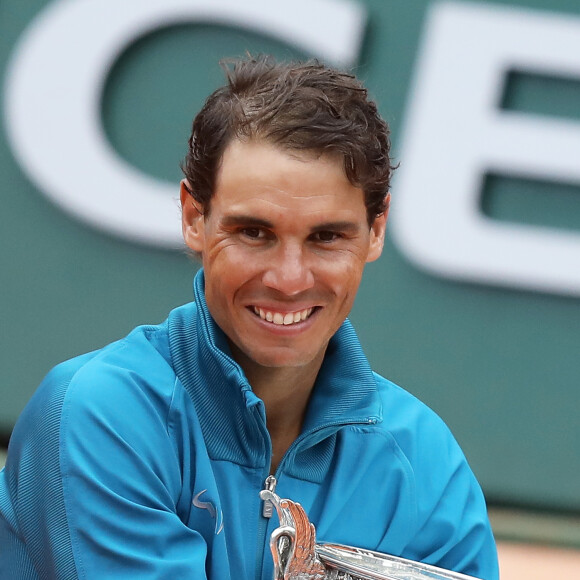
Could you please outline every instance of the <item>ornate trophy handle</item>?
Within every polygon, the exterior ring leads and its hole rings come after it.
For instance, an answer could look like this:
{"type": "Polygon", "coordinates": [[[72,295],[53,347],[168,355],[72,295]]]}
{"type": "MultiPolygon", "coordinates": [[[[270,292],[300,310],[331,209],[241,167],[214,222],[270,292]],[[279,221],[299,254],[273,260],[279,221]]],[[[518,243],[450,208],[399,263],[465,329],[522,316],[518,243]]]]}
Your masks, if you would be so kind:
{"type": "Polygon", "coordinates": [[[324,580],[326,576],[326,569],[316,555],[316,534],[314,525],[310,522],[304,510],[300,504],[286,499],[280,499],[274,492],[264,489],[259,495],[263,500],[272,502],[278,514],[280,525],[272,534],[270,540],[270,547],[274,562],[274,580],[281,580],[302,579],[307,580],[324,580]]]}
{"type": "Polygon", "coordinates": [[[315,528],[308,518],[301,505],[288,499],[280,499],[272,490],[264,490],[259,493],[262,500],[271,502],[276,509],[281,525],[271,534],[270,545],[274,563],[274,580],[478,580],[473,577],[439,568],[434,566],[368,550],[335,544],[317,544],[315,528]]]}

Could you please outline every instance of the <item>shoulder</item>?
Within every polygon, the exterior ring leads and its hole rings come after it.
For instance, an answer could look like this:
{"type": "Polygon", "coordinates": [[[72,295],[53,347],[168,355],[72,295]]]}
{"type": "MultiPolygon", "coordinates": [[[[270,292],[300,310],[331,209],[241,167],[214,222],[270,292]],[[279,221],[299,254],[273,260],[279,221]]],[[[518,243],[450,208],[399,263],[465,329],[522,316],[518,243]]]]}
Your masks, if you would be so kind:
{"type": "Polygon", "coordinates": [[[32,428],[41,432],[60,430],[76,425],[83,431],[105,417],[119,417],[120,421],[125,419],[130,412],[134,417],[141,411],[154,412],[161,416],[165,416],[172,399],[175,382],[175,374],[172,367],[167,332],[167,323],[138,327],[125,337],[98,350],[78,356],[57,365],[47,374],[22,413],[15,427],[14,437],[17,441],[21,435],[27,438],[27,434],[32,428]]]}
{"type": "MultiPolygon", "coordinates": [[[[138,481],[138,475],[156,473],[174,489],[178,489],[179,476],[175,460],[176,452],[171,422],[175,414],[177,380],[171,363],[165,322],[158,326],[141,326],[124,338],[96,351],[73,358],[58,365],[49,372],[19,418],[13,432],[9,456],[12,469],[24,470],[26,465],[32,465],[34,480],[46,479],[46,485],[60,498],[73,497],[78,482],[101,481],[120,486],[134,469],[134,480],[138,481]],[[119,480],[118,473],[125,476],[119,480]]],[[[152,475],[148,481],[156,481],[152,475]]]]}
{"type": "Polygon", "coordinates": [[[429,486],[421,485],[418,489],[437,491],[441,494],[451,481],[461,481],[468,487],[479,488],[471,469],[460,446],[446,423],[429,407],[409,392],[376,373],[377,385],[381,400],[383,420],[376,426],[392,439],[412,471],[415,481],[430,481],[429,486]]]}
{"type": "Polygon", "coordinates": [[[49,374],[45,382],[52,383],[66,382],[69,386],[67,396],[79,396],[90,399],[102,397],[113,401],[131,391],[157,391],[161,393],[174,376],[169,355],[167,335],[165,324],[157,326],[139,326],[123,339],[116,341],[97,351],[70,360],[56,366],[49,374]]]}
{"type": "Polygon", "coordinates": [[[443,441],[447,441],[451,444],[456,445],[455,440],[449,428],[439,415],[419,399],[403,388],[374,372],[382,407],[383,420],[381,424],[382,428],[388,430],[397,441],[402,448],[412,455],[418,444],[431,446],[439,444],[443,441]]]}

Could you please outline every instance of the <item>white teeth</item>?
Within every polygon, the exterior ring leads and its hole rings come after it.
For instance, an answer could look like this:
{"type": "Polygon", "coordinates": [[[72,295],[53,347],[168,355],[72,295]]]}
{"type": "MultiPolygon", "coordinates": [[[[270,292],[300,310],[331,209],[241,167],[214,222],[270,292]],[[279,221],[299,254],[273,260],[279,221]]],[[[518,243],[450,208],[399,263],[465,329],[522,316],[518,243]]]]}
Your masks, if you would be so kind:
{"type": "Polygon", "coordinates": [[[254,305],[253,309],[256,315],[257,315],[262,319],[277,325],[291,325],[305,320],[313,313],[313,308],[308,308],[297,312],[284,314],[277,312],[266,311],[254,305]]]}

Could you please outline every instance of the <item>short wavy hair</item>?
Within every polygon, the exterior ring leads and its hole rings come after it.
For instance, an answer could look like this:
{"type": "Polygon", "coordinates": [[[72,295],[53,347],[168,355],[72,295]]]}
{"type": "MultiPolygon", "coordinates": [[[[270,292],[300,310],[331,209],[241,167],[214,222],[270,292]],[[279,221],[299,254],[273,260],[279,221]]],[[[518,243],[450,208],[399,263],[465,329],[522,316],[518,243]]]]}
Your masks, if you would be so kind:
{"type": "Polygon", "coordinates": [[[389,127],[379,114],[375,102],[369,99],[367,89],[351,74],[330,68],[316,61],[279,63],[269,56],[247,57],[243,59],[224,61],[220,63],[227,77],[227,84],[211,94],[194,120],[187,155],[181,166],[192,196],[209,212],[217,174],[225,149],[233,139],[260,139],[288,150],[312,152],[316,154],[337,154],[343,159],[345,173],[350,183],[363,190],[369,225],[386,209],[385,204],[393,169],[390,157],[389,127]]]}

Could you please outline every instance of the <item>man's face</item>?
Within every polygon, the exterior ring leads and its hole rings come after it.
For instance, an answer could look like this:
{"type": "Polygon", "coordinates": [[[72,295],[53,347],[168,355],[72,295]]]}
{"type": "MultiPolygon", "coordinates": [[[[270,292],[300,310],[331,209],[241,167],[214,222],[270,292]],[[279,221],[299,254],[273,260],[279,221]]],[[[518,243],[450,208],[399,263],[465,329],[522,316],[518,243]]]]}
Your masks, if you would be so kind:
{"type": "Polygon", "coordinates": [[[320,364],[328,342],[350,312],[360,281],[365,263],[379,257],[383,246],[386,215],[379,216],[369,228],[362,190],[352,185],[345,176],[341,159],[329,156],[315,157],[310,153],[289,152],[262,141],[234,141],[225,150],[208,214],[202,215],[202,209],[182,186],[183,226],[185,241],[192,250],[201,254],[205,275],[205,295],[210,313],[229,338],[235,358],[244,366],[242,358],[264,367],[288,367],[320,364]]]}

